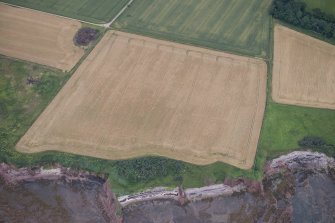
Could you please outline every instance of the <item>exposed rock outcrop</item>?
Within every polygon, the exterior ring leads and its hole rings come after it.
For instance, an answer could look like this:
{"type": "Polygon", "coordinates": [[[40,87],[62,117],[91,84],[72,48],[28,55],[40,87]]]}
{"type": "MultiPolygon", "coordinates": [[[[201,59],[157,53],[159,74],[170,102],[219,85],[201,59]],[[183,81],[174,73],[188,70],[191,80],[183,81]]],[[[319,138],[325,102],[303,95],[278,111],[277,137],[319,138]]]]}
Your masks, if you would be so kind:
{"type": "Polygon", "coordinates": [[[98,176],[85,171],[74,170],[70,168],[66,168],[59,165],[56,165],[50,168],[38,167],[34,167],[16,168],[15,166],[4,164],[6,163],[0,163],[0,176],[6,184],[13,185],[23,182],[41,180],[58,180],[62,179],[68,182],[73,181],[91,181],[98,182],[102,184],[106,181],[103,177],[98,176]]]}
{"type": "Polygon", "coordinates": [[[265,175],[267,176],[279,173],[286,169],[292,171],[301,170],[324,171],[328,173],[335,168],[334,158],[329,157],[324,154],[315,152],[301,151],[297,151],[281,156],[267,163],[265,170],[265,175]]]}

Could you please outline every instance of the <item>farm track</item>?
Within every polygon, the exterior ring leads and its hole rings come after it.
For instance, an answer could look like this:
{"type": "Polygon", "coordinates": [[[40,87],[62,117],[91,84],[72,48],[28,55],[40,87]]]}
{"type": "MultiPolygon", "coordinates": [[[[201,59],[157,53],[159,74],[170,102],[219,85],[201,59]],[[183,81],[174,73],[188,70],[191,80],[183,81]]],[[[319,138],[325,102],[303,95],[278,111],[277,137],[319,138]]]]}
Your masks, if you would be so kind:
{"type": "Polygon", "coordinates": [[[17,149],[22,152],[36,152],[48,150],[55,150],[110,159],[123,159],[151,154],[161,155],[198,164],[206,164],[221,161],[246,169],[251,168],[253,164],[264,111],[266,94],[266,65],[263,61],[149,38],[136,35],[109,31],[75,73],[65,86],[17,145],[17,149]]]}

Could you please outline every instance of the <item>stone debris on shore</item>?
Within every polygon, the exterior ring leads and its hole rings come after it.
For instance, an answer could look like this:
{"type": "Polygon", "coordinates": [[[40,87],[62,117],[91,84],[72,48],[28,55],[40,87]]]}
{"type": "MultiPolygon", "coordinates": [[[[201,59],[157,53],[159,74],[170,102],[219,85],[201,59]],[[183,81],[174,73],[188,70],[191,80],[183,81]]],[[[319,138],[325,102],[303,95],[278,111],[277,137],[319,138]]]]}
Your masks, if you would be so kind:
{"type": "Polygon", "coordinates": [[[209,199],[221,196],[229,196],[236,192],[237,193],[241,192],[246,190],[246,185],[242,182],[234,186],[230,186],[223,184],[219,184],[198,188],[191,188],[183,190],[181,187],[173,188],[175,189],[170,189],[163,187],[159,187],[151,189],[146,191],[131,195],[127,195],[119,197],[118,200],[122,207],[125,207],[129,205],[140,203],[145,201],[158,200],[174,200],[179,202],[182,204],[188,201],[192,202],[194,201],[198,201],[206,199],[209,199]],[[187,201],[182,202],[183,198],[187,201]]]}
{"type": "Polygon", "coordinates": [[[178,188],[177,188],[170,190],[168,188],[162,187],[158,187],[152,189],[135,194],[122,196],[118,197],[118,200],[120,204],[124,207],[130,204],[133,204],[139,202],[148,201],[156,199],[167,199],[178,200],[179,195],[178,190],[178,188]]]}

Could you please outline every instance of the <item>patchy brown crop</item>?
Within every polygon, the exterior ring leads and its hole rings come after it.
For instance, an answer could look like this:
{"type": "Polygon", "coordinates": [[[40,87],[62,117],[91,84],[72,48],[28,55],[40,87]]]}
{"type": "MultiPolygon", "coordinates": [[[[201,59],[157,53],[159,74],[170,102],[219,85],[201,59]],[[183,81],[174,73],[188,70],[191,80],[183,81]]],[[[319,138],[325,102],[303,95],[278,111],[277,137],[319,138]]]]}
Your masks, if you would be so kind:
{"type": "Polygon", "coordinates": [[[57,68],[66,71],[71,70],[74,66],[84,54],[84,50],[74,45],[73,39],[77,31],[81,26],[80,22],[54,16],[44,13],[0,4],[0,54],[24,60],[57,68]]]}
{"type": "Polygon", "coordinates": [[[264,111],[266,94],[266,65],[263,61],[154,39],[126,33],[110,31],[104,37],[44,112],[16,146],[19,151],[31,153],[48,150],[56,150],[115,160],[147,155],[160,155],[197,164],[206,164],[221,161],[246,169],[250,168],[253,164],[264,111]]]}

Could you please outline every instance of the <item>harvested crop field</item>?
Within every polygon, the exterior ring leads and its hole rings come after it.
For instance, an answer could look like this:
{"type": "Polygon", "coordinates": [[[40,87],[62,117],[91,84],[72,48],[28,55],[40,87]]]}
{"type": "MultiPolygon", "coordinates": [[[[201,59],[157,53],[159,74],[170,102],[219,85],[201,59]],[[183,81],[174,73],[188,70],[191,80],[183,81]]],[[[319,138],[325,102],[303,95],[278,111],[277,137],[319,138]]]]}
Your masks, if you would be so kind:
{"type": "Polygon", "coordinates": [[[149,38],[121,32],[110,31],[104,37],[26,134],[22,138],[16,146],[19,151],[29,153],[50,150],[55,150],[115,160],[147,155],[160,155],[197,164],[208,164],[219,160],[244,169],[251,168],[254,161],[265,105],[267,68],[263,61],[149,38]]]}
{"type": "Polygon", "coordinates": [[[275,29],[275,39],[274,60],[272,84],[272,96],[275,101],[280,103],[322,108],[335,109],[335,46],[282,26],[276,24],[275,29]]]}
{"type": "Polygon", "coordinates": [[[77,30],[81,27],[81,23],[74,21],[46,14],[0,4],[0,54],[56,68],[66,71],[71,70],[74,66],[84,54],[84,50],[74,45],[73,39],[77,30]]]}
{"type": "Polygon", "coordinates": [[[124,31],[137,33],[163,39],[215,49],[236,52],[240,54],[256,56],[265,58],[267,55],[269,44],[270,16],[268,11],[272,1],[266,0],[185,0],[180,1],[176,0],[141,0],[139,1],[134,1],[131,6],[127,9],[113,25],[114,28],[124,31]]]}

